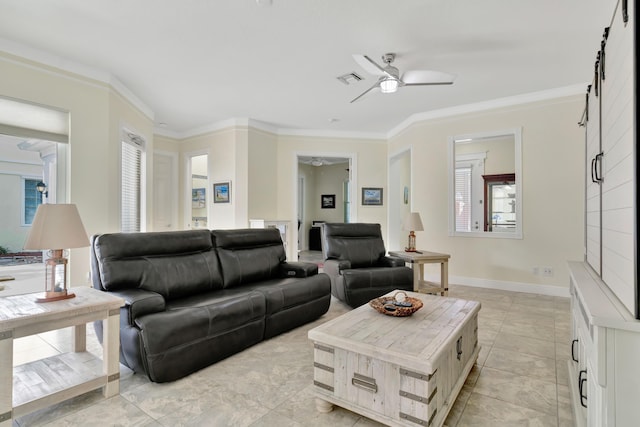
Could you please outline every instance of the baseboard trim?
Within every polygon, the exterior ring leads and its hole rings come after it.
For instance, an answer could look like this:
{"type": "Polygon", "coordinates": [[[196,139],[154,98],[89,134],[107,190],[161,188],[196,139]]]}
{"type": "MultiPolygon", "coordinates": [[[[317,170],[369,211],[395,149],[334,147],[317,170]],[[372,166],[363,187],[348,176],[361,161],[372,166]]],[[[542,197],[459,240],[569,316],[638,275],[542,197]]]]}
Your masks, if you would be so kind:
{"type": "MultiPolygon", "coordinates": [[[[455,284],[473,287],[478,287],[502,290],[537,294],[562,297],[570,297],[569,287],[563,287],[550,285],[516,282],[477,278],[458,276],[449,276],[449,288],[451,289],[455,284]]],[[[438,282],[440,278],[438,275],[427,275],[427,280],[438,282]]]]}

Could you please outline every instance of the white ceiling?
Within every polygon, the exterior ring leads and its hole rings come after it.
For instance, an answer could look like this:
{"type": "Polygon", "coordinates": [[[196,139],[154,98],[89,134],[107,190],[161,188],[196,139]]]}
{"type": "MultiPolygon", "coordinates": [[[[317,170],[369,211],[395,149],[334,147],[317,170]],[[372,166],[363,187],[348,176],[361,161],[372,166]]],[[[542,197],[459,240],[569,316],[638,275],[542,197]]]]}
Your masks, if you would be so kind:
{"type": "Polygon", "coordinates": [[[413,114],[549,90],[571,87],[577,94],[592,77],[593,64],[603,29],[609,23],[615,0],[274,0],[272,6],[259,6],[255,0],[0,0],[0,50],[46,53],[58,65],[70,67],[76,65],[111,74],[154,113],[156,125],[164,122],[163,133],[181,136],[232,119],[250,119],[267,123],[275,129],[386,134],[413,114]],[[354,62],[352,53],[366,54],[378,62],[383,53],[395,51],[400,72],[412,69],[431,69],[457,74],[454,85],[402,88],[395,94],[371,93],[352,105],[350,101],[377,81],[354,62]],[[366,79],[346,86],[335,78],[353,71],[366,79]]]}

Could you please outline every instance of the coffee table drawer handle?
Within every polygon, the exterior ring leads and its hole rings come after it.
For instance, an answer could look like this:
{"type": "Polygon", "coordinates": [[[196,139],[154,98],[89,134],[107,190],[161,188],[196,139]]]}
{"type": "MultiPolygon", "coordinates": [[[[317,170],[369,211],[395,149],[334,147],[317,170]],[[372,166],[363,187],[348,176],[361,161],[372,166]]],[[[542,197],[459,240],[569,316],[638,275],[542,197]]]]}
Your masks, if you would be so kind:
{"type": "Polygon", "coordinates": [[[376,393],[378,389],[375,379],[370,377],[365,376],[360,374],[354,373],[354,376],[351,381],[354,386],[376,393]]]}

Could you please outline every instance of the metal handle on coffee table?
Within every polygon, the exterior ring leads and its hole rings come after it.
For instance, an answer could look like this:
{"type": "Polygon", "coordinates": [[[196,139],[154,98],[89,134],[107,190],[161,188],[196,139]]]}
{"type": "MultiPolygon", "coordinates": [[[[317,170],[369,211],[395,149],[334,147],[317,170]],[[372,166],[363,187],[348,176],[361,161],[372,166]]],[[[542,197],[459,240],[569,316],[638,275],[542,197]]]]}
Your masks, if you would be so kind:
{"type": "Polygon", "coordinates": [[[368,377],[360,374],[354,373],[354,376],[351,381],[354,386],[376,393],[378,389],[375,378],[368,377]]]}
{"type": "Polygon", "coordinates": [[[457,355],[457,359],[459,360],[461,359],[462,351],[462,337],[461,337],[457,340],[456,347],[457,355]]]}

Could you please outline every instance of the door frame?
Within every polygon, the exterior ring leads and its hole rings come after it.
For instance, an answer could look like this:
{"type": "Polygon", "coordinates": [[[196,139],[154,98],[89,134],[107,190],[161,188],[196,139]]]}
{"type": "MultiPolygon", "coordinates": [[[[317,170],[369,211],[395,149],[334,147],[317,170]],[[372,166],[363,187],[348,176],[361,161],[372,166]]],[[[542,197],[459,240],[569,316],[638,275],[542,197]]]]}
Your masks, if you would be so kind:
{"type": "MultiPolygon", "coordinates": [[[[191,190],[192,186],[192,177],[191,158],[207,154],[207,194],[211,194],[210,187],[211,189],[210,168],[210,149],[202,149],[183,153],[184,175],[184,195],[182,208],[183,216],[183,225],[185,230],[191,230],[191,214],[192,194],[191,190]]],[[[211,204],[208,199],[206,204],[207,220],[207,225],[211,225],[211,204]]]]}
{"type": "MultiPolygon", "coordinates": [[[[298,217],[298,206],[299,202],[298,197],[299,193],[298,189],[299,181],[299,156],[344,158],[349,159],[349,184],[352,197],[356,194],[357,184],[357,153],[351,152],[314,151],[293,151],[291,159],[292,174],[296,178],[292,180],[292,193],[294,196],[291,218],[296,221],[298,217]]],[[[357,222],[357,204],[351,199],[350,208],[350,217],[352,222],[357,222]]],[[[292,227],[293,231],[291,239],[297,244],[299,236],[297,227],[292,227]]],[[[292,258],[294,261],[298,259],[298,251],[296,245],[296,250],[291,253],[292,258]]]]}

